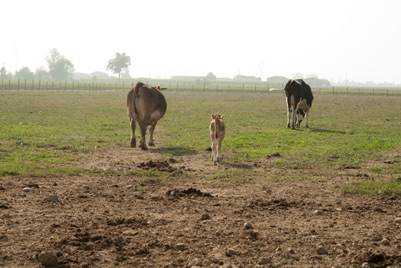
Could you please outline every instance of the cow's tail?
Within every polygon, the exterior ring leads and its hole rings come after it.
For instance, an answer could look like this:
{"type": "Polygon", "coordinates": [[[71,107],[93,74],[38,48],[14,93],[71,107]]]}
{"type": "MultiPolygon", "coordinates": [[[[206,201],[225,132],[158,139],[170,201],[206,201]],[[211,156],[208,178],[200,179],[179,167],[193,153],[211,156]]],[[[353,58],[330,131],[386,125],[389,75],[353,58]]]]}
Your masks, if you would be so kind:
{"type": "Polygon", "coordinates": [[[219,119],[216,118],[213,123],[214,123],[214,127],[215,131],[214,136],[215,134],[215,139],[217,140],[219,136],[219,128],[217,120],[219,119]]]}
{"type": "Polygon", "coordinates": [[[131,89],[128,94],[127,97],[127,114],[130,120],[130,122],[133,118],[133,105],[134,107],[133,103],[133,99],[134,91],[135,90],[131,89]]]}
{"type": "Polygon", "coordinates": [[[218,139],[221,133],[221,122],[219,117],[216,117],[215,122],[215,128],[216,130],[215,135],[216,139],[218,139]]]}
{"type": "Polygon", "coordinates": [[[135,101],[139,96],[139,88],[145,84],[141,82],[137,82],[134,88],[128,93],[127,100],[127,112],[128,116],[132,121],[134,118],[134,113],[136,112],[135,101]]]}

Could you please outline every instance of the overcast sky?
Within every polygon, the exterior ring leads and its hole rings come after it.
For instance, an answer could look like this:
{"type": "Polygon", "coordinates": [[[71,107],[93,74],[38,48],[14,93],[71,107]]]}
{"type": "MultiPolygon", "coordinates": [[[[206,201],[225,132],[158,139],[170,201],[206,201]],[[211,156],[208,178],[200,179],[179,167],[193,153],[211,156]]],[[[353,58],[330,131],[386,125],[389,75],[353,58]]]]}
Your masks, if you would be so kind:
{"type": "Polygon", "coordinates": [[[276,75],[291,77],[294,73],[311,74],[334,81],[345,80],[364,81],[401,83],[401,31],[400,0],[359,1],[353,0],[259,0],[236,1],[230,0],[143,0],[139,1],[109,0],[79,0],[1,0],[1,22],[0,65],[12,72],[26,66],[33,71],[42,66],[47,68],[46,58],[52,48],[56,48],[62,55],[73,63],[77,72],[90,73],[96,71],[106,72],[107,62],[118,52],[128,54],[131,58],[130,75],[134,77],[168,78],[175,75],[205,75],[212,71],[217,77],[231,77],[240,74],[265,78],[276,75]]]}

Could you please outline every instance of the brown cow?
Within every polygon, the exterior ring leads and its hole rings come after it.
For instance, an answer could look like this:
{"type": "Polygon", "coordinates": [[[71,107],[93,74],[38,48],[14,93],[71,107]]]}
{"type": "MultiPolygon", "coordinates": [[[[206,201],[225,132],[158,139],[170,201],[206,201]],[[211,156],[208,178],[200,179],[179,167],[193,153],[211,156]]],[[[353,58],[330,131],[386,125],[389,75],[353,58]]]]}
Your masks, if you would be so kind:
{"type": "Polygon", "coordinates": [[[212,119],[209,127],[210,133],[211,144],[212,154],[212,159],[215,165],[217,164],[218,159],[221,152],[222,144],[222,142],[225,136],[225,125],[223,121],[224,115],[216,115],[212,114],[211,117],[212,119]]]}
{"type": "Polygon", "coordinates": [[[149,146],[154,146],[153,133],[158,120],[162,118],[166,112],[167,108],[165,96],[159,91],[166,88],[154,87],[145,84],[141,82],[137,82],[134,88],[131,89],[127,97],[127,113],[130,120],[130,125],[132,130],[131,143],[131,147],[136,147],[135,131],[136,123],[137,121],[141,131],[140,148],[146,151],[148,148],[146,144],[146,134],[147,126],[150,125],[150,133],[149,146]]]}

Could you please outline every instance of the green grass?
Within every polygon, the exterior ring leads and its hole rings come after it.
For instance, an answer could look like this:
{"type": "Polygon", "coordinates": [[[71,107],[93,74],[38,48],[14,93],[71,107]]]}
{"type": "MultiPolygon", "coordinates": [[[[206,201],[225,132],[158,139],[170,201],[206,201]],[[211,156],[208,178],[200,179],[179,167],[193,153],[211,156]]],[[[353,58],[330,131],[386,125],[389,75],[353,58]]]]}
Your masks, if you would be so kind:
{"type": "Polygon", "coordinates": [[[232,153],[230,161],[235,162],[252,161],[279,151],[282,155],[302,157],[302,161],[308,160],[313,161],[334,156],[346,163],[357,163],[375,158],[380,152],[395,151],[401,147],[398,137],[400,124],[398,120],[396,100],[386,97],[366,97],[362,104],[355,104],[357,96],[351,97],[343,96],[332,100],[331,96],[323,95],[317,96],[311,114],[311,129],[305,129],[303,124],[300,130],[291,130],[286,128],[286,114],[283,96],[278,94],[235,94],[213,93],[209,94],[175,93],[169,94],[170,103],[175,103],[174,108],[170,104],[169,112],[172,116],[166,118],[163,122],[170,127],[164,130],[165,142],[170,146],[190,148],[196,151],[202,150],[209,145],[208,128],[211,113],[221,113],[225,114],[226,130],[225,149],[232,153]],[[374,98],[379,98],[395,108],[390,111],[384,111],[382,103],[374,98]],[[366,110],[359,107],[365,104],[366,110]]]}
{"type": "MultiPolygon", "coordinates": [[[[311,112],[310,129],[305,129],[304,122],[299,130],[286,129],[286,110],[283,92],[268,93],[218,92],[183,92],[166,90],[165,94],[168,104],[167,114],[160,120],[156,129],[155,137],[158,148],[166,157],[199,154],[210,146],[208,128],[211,113],[225,114],[226,136],[223,146],[223,164],[235,167],[244,167],[241,172],[226,170],[205,179],[230,181],[234,184],[240,184],[252,177],[251,165],[277,152],[282,156],[270,162],[270,168],[307,170],[317,168],[317,176],[329,176],[344,165],[360,165],[371,162],[383,162],[388,154],[394,154],[401,151],[401,141],[399,137],[401,125],[398,114],[401,114],[400,97],[315,94],[315,99],[311,112]]],[[[0,176],[37,176],[62,174],[75,175],[91,172],[95,173],[107,171],[90,171],[81,169],[77,155],[100,150],[129,146],[130,129],[125,107],[126,91],[49,91],[0,91],[0,176]]],[[[400,165],[398,161],[392,165],[373,165],[369,171],[379,176],[384,175],[401,176],[400,165]]],[[[122,171],[113,171],[111,175],[133,175],[141,177],[164,177],[157,173],[135,174],[122,171]]],[[[285,172],[269,173],[269,177],[286,180],[285,172]]],[[[360,188],[366,187],[356,185],[353,190],[360,188]]],[[[377,183],[371,182],[372,187],[377,183]]]]}
{"type": "Polygon", "coordinates": [[[397,178],[389,181],[383,182],[360,182],[354,183],[350,186],[346,187],[343,191],[347,194],[354,194],[377,195],[401,195],[401,178],[397,178]]]}
{"type": "Polygon", "coordinates": [[[106,149],[123,144],[127,136],[125,108],[123,95],[116,95],[112,93],[75,92],[56,92],[12,91],[0,93],[1,98],[0,119],[1,124],[0,139],[0,175],[13,174],[27,176],[37,176],[47,174],[56,174],[60,173],[75,174],[80,173],[76,169],[76,154],[87,152],[102,148],[106,149]]]}

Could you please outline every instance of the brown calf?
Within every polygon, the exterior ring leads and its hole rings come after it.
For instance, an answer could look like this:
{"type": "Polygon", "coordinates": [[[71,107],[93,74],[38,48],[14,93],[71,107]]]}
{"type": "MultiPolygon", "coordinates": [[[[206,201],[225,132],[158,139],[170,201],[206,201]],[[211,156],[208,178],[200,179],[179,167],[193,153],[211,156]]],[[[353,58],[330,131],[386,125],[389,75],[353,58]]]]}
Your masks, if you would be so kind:
{"type": "Polygon", "coordinates": [[[209,129],[210,131],[211,146],[212,152],[212,159],[215,165],[216,164],[217,164],[218,159],[221,152],[222,144],[222,142],[225,136],[225,125],[223,121],[224,115],[216,115],[212,114],[211,117],[212,118],[209,129]]]}

